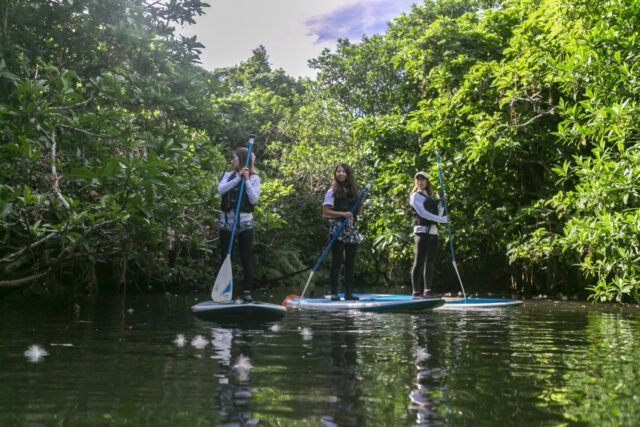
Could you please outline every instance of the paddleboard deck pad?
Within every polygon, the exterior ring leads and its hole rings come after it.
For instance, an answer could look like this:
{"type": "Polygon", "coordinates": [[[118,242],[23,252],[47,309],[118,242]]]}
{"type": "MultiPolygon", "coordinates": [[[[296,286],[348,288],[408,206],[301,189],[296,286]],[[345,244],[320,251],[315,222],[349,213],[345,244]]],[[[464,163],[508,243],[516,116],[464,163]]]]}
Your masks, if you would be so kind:
{"type": "Polygon", "coordinates": [[[257,301],[246,303],[241,300],[235,300],[227,302],[204,301],[192,306],[192,311],[196,317],[206,320],[236,322],[267,321],[279,320],[286,315],[287,309],[280,305],[257,301]]]}
{"type": "Polygon", "coordinates": [[[354,294],[360,300],[344,300],[344,295],[340,294],[340,301],[332,301],[328,296],[323,298],[295,298],[287,299],[287,307],[299,309],[321,310],[328,311],[349,311],[372,312],[417,312],[431,310],[446,304],[443,298],[412,298],[411,296],[397,295],[371,294],[354,294]]]}

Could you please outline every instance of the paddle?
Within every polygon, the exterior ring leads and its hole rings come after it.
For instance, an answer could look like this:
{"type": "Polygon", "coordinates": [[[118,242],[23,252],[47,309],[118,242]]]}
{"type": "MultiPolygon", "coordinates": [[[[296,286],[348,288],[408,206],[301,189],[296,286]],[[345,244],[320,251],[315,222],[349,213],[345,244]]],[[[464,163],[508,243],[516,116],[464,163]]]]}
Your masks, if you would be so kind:
{"type": "MultiPolygon", "coordinates": [[[[330,249],[334,243],[340,235],[345,227],[347,223],[347,219],[343,219],[340,226],[334,234],[332,238],[312,268],[310,274],[300,297],[302,299],[313,276],[316,271],[319,267],[322,262],[327,255],[330,249]]],[[[353,215],[371,187],[374,181],[370,181],[366,186],[359,194],[356,200],[350,210],[353,215]]]]}
{"type": "MultiPolygon", "coordinates": [[[[454,250],[454,246],[452,236],[451,226],[450,222],[447,222],[448,233],[449,239],[450,252],[453,266],[459,281],[462,291],[465,302],[466,300],[466,295],[462,281],[456,264],[454,250]]],[[[447,201],[444,198],[445,191],[444,180],[441,166],[440,161],[440,157],[436,149],[436,158],[438,173],[438,177],[440,185],[440,196],[444,206],[444,214],[448,215],[447,201]]]]}
{"type": "MultiPolygon", "coordinates": [[[[211,294],[213,301],[218,302],[227,302],[232,300],[233,282],[231,256],[236,228],[239,216],[241,201],[244,193],[245,180],[245,176],[241,174],[241,181],[235,211],[234,219],[232,225],[230,238],[228,246],[227,254],[214,283],[211,294]]],[[[245,160],[245,168],[249,167],[255,135],[251,134],[249,136],[247,156],[245,160]]]]}

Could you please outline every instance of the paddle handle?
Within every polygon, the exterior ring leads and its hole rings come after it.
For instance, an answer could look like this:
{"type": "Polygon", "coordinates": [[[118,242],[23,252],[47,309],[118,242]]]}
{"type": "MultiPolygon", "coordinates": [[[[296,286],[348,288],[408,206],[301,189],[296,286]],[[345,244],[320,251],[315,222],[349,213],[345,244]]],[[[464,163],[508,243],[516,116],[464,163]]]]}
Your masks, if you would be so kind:
{"type": "MultiPolygon", "coordinates": [[[[240,207],[243,196],[244,189],[245,183],[245,176],[241,174],[241,180],[239,192],[237,197],[236,210],[235,208],[234,220],[232,225],[231,234],[228,246],[227,255],[231,255],[232,251],[236,228],[239,217],[240,207]]],[[[251,134],[250,133],[249,138],[247,156],[245,160],[244,168],[248,168],[250,164],[252,149],[254,143],[255,135],[251,134]]]]}

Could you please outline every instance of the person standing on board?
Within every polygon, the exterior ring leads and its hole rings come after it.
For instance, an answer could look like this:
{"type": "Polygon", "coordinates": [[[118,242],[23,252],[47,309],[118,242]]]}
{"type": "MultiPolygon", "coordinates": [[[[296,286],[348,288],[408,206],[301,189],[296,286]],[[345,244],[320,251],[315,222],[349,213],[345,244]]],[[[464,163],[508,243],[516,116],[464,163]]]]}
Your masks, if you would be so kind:
{"type": "Polygon", "coordinates": [[[358,191],[352,171],[346,164],[339,164],[334,171],[331,187],[327,190],[323,203],[323,216],[329,219],[329,239],[331,239],[340,226],[343,220],[348,222],[345,227],[334,243],[331,249],[332,258],[330,274],[331,300],[338,300],[338,278],[341,267],[344,261],[344,278],[345,300],[358,300],[358,297],[352,295],[355,259],[358,245],[361,239],[356,227],[357,215],[362,214],[364,204],[360,204],[355,216],[349,211],[358,197],[358,191]]]}
{"type": "Polygon", "coordinates": [[[439,244],[437,223],[447,223],[449,220],[448,216],[443,216],[444,207],[433,196],[433,187],[426,173],[421,171],[414,174],[414,186],[410,195],[410,204],[414,220],[413,230],[415,245],[415,255],[411,273],[412,291],[412,297],[429,296],[432,287],[435,265],[439,244]]]}
{"type": "Polygon", "coordinates": [[[234,149],[231,164],[232,171],[224,173],[218,184],[218,193],[222,195],[219,226],[220,230],[220,245],[223,263],[228,248],[238,197],[242,197],[236,233],[244,275],[243,290],[243,298],[245,302],[252,302],[253,278],[253,262],[252,257],[253,235],[253,217],[252,213],[260,195],[260,179],[254,168],[254,156],[252,154],[248,169],[244,167],[247,157],[248,149],[244,147],[234,149]],[[245,182],[243,194],[239,195],[241,176],[245,177],[245,182]]]}

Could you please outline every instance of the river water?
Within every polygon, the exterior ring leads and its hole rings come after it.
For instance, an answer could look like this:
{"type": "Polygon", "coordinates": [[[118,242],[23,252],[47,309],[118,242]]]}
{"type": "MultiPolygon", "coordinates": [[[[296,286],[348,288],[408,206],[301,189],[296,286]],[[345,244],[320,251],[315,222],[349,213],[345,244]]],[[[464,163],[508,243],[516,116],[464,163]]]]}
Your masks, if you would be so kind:
{"type": "Polygon", "coordinates": [[[216,324],[195,319],[189,307],[197,301],[192,297],[137,296],[55,300],[5,298],[0,301],[0,426],[99,425],[259,425],[272,426],[551,425],[637,425],[640,418],[640,310],[636,307],[602,307],[576,302],[528,301],[521,307],[488,311],[460,312],[429,312],[422,314],[336,314],[290,311],[282,321],[255,325],[216,324]]]}

